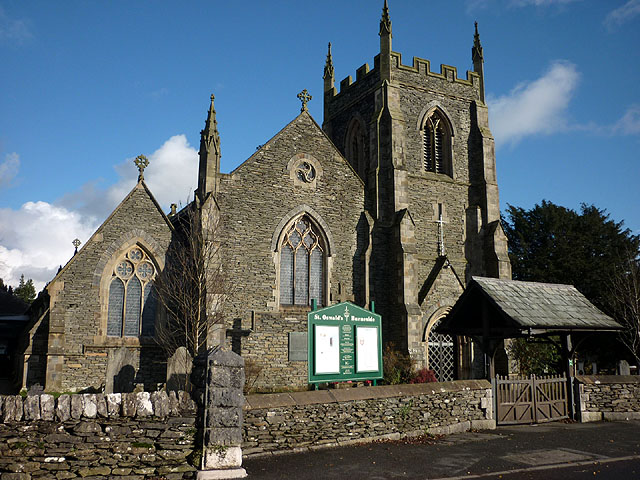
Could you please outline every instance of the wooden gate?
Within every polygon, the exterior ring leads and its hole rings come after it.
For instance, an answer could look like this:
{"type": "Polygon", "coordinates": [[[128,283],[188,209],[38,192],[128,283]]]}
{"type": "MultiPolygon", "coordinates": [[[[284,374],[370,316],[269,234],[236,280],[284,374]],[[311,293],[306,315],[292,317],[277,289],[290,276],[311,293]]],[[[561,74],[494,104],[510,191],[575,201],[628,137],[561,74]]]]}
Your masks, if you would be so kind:
{"type": "Polygon", "coordinates": [[[566,382],[566,377],[557,375],[538,377],[534,375],[528,378],[512,378],[496,376],[495,381],[495,391],[497,411],[496,419],[499,425],[512,424],[539,423],[568,418],[568,413],[566,382]]]}

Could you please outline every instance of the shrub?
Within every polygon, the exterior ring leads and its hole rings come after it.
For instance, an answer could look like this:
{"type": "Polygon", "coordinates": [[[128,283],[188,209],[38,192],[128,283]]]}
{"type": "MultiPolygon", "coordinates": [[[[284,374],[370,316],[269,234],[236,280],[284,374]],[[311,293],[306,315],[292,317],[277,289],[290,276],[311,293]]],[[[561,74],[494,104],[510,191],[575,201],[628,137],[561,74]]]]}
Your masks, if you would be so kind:
{"type": "Polygon", "coordinates": [[[401,384],[406,383],[413,377],[413,361],[409,355],[396,348],[395,343],[389,343],[384,347],[383,356],[384,382],[387,384],[401,384]]]}
{"type": "Polygon", "coordinates": [[[437,382],[435,371],[431,369],[425,368],[419,369],[421,370],[416,371],[414,375],[408,382],[412,384],[423,383],[437,382]]]}

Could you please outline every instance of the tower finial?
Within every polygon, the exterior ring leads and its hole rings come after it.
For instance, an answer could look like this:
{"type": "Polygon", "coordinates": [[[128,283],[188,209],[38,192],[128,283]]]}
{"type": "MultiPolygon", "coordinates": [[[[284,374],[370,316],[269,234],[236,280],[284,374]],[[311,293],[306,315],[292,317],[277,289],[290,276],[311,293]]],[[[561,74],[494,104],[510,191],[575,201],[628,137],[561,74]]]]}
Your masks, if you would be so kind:
{"type": "Polygon", "coordinates": [[[473,69],[480,77],[480,100],[484,103],[485,99],[484,76],[484,69],[483,65],[484,61],[483,50],[480,40],[478,29],[478,24],[476,20],[475,24],[474,43],[473,41],[472,53],[473,69]]]}
{"type": "Polygon", "coordinates": [[[143,173],[144,175],[144,169],[149,165],[149,161],[147,157],[143,155],[139,155],[135,158],[134,163],[137,167],[139,171],[138,181],[142,181],[144,178],[143,173]]]}
{"type": "Polygon", "coordinates": [[[383,10],[382,17],[380,21],[380,29],[379,36],[387,35],[391,35],[392,30],[392,26],[390,18],[388,5],[387,0],[384,0],[383,10]]]}
{"type": "Polygon", "coordinates": [[[478,31],[478,23],[476,20],[475,25],[474,42],[472,50],[472,58],[474,63],[478,60],[483,61],[483,49],[481,45],[480,38],[478,31]]]}
{"type": "Polygon", "coordinates": [[[331,47],[332,45],[330,41],[328,44],[328,51],[325,64],[324,70],[323,79],[326,80],[329,78],[333,78],[334,76],[334,68],[332,58],[331,47]]]}
{"type": "Polygon", "coordinates": [[[217,126],[216,112],[214,105],[215,96],[211,93],[210,98],[210,104],[204,129],[200,133],[201,137],[199,155],[199,166],[198,187],[197,191],[202,201],[208,193],[215,191],[217,175],[219,172],[221,153],[220,148],[220,138],[217,126]]]}

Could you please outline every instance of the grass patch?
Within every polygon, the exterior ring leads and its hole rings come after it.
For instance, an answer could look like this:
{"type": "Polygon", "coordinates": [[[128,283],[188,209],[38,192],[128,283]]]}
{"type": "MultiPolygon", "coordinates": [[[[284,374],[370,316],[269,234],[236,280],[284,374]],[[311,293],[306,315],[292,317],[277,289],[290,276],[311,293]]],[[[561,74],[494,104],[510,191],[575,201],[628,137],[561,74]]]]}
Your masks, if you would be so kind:
{"type": "Polygon", "coordinates": [[[140,442],[134,442],[130,445],[135,448],[153,448],[154,446],[154,444],[152,443],[140,442]]]}

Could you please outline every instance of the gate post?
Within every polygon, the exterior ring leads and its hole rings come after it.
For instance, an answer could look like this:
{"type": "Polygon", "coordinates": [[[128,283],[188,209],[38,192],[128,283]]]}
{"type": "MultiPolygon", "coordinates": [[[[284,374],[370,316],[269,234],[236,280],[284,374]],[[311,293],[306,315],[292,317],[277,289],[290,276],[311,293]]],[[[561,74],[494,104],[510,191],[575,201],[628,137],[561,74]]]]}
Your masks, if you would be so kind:
{"type": "Polygon", "coordinates": [[[566,392],[567,390],[568,417],[575,420],[575,402],[573,378],[572,358],[573,352],[572,342],[570,332],[561,336],[562,344],[562,354],[567,385],[566,392]]]}
{"type": "Polygon", "coordinates": [[[244,359],[239,355],[233,352],[216,349],[209,356],[207,360],[207,378],[205,399],[203,428],[204,432],[201,466],[197,476],[197,480],[243,478],[247,476],[245,469],[241,467],[242,463],[242,426],[243,416],[242,407],[244,403],[243,389],[245,380],[244,371],[244,359]]]}

